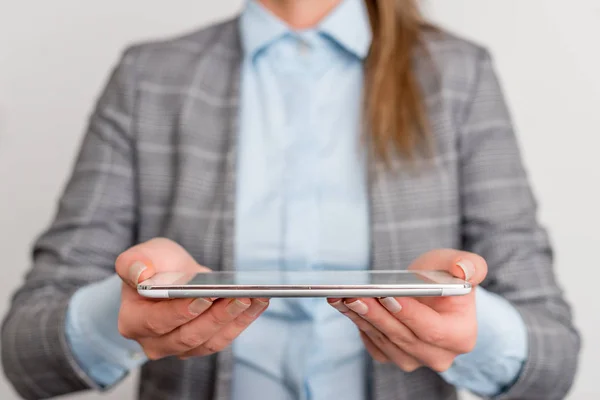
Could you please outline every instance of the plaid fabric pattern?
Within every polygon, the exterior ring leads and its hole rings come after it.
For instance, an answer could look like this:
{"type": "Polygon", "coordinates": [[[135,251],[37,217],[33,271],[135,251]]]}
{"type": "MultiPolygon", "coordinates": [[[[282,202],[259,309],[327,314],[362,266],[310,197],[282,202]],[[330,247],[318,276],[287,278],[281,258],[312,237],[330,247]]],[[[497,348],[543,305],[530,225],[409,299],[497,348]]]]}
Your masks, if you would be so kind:
{"type": "MultiPolygon", "coordinates": [[[[53,397],[90,388],[94,384],[77,365],[65,341],[64,318],[70,296],[77,288],[113,274],[115,257],[131,245],[160,235],[178,241],[201,263],[214,269],[233,269],[235,163],[241,51],[235,18],[178,39],[134,45],[125,52],[96,105],[71,177],[63,192],[54,221],[35,243],[32,267],[16,295],[2,328],[2,359],[6,374],[23,397],[33,399],[53,397]]],[[[580,343],[568,306],[555,279],[548,237],[536,219],[536,207],[507,111],[489,55],[484,49],[444,33],[426,38],[432,65],[422,55],[415,57],[435,139],[436,156],[416,169],[398,159],[393,172],[371,163],[370,173],[373,269],[406,268],[417,255],[435,248],[449,247],[470,250],[485,257],[491,270],[484,286],[510,300],[523,316],[529,331],[530,354],[519,381],[502,399],[562,399],[572,383],[580,343]]],[[[143,367],[139,396],[141,400],[174,399],[228,400],[232,365],[231,352],[225,351],[217,356],[185,361],[169,359],[149,363],[143,367]]],[[[373,400],[456,399],[456,391],[431,370],[422,369],[408,375],[394,366],[373,364],[373,400]]]]}

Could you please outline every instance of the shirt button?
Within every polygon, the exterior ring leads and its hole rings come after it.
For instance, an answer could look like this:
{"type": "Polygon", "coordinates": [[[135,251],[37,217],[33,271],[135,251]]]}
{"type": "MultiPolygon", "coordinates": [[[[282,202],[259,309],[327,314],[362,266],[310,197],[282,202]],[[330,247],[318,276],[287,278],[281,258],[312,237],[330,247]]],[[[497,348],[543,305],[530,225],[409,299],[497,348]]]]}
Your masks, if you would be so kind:
{"type": "Polygon", "coordinates": [[[310,50],[310,47],[308,43],[302,40],[299,43],[299,50],[301,55],[303,56],[307,56],[310,50]]]}

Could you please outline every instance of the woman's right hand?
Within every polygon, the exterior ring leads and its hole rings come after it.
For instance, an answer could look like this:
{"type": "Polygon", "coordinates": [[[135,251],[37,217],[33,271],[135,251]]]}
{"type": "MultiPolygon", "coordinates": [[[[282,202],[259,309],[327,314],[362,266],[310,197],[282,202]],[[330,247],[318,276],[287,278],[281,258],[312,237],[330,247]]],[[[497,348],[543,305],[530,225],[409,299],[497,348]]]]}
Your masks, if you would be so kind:
{"type": "Polygon", "coordinates": [[[190,254],[173,241],[161,238],[151,240],[131,248],[120,255],[116,261],[116,271],[123,281],[121,304],[118,323],[120,333],[126,338],[135,340],[140,344],[149,359],[155,360],[170,356],[185,358],[209,355],[223,350],[251,324],[268,307],[268,299],[178,299],[158,300],[142,297],[137,292],[137,283],[150,278],[157,272],[210,272],[210,270],[197,264],[190,254]]]}

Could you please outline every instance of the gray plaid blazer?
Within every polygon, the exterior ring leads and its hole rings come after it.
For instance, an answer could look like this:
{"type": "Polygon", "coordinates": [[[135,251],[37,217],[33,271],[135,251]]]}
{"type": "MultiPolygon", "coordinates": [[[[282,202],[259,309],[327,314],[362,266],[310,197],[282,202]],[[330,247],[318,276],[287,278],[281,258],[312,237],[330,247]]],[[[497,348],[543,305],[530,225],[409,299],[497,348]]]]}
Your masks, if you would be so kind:
{"type": "MultiPolygon", "coordinates": [[[[23,398],[47,398],[88,389],[94,385],[77,364],[65,340],[65,309],[74,290],[113,274],[115,257],[132,245],[158,236],[171,238],[185,247],[201,264],[226,271],[233,268],[233,248],[235,172],[241,50],[236,18],[177,39],[134,45],[124,52],[96,106],[70,179],[65,188],[53,223],[35,242],[32,267],[15,297],[2,329],[2,360],[7,376],[23,398]]],[[[445,33],[426,38],[432,63],[419,56],[416,61],[436,143],[436,156],[416,170],[397,158],[393,172],[370,162],[372,269],[405,268],[419,255],[434,248],[461,248],[483,255],[491,267],[484,287],[510,300],[525,319],[529,334],[529,358],[517,383],[501,398],[550,400],[562,398],[571,386],[578,358],[579,336],[572,323],[570,310],[555,279],[548,237],[536,220],[536,205],[523,166],[507,109],[489,56],[484,49],[445,33]]],[[[139,395],[142,400],[174,399],[229,400],[232,363],[230,350],[215,356],[185,361],[173,358],[147,363],[142,370],[139,395]]],[[[429,368],[406,374],[394,365],[372,364],[372,400],[455,400],[456,391],[429,368]]]]}

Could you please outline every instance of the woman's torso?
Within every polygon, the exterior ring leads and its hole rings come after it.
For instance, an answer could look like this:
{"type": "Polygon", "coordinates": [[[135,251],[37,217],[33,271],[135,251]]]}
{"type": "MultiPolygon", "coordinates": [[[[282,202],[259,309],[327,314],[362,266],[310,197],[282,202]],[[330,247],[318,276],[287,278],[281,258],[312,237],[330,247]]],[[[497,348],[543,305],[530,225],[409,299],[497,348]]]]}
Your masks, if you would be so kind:
{"type": "MultiPolygon", "coordinates": [[[[135,150],[136,191],[138,199],[137,241],[142,241],[158,236],[169,237],[182,245],[202,264],[214,269],[229,270],[235,268],[235,213],[242,54],[236,19],[173,41],[140,45],[133,50],[138,61],[136,108],[132,131],[135,150]]],[[[405,268],[416,256],[435,248],[461,248],[460,205],[458,150],[459,120],[467,99],[478,49],[474,46],[446,35],[428,41],[432,58],[441,69],[437,78],[425,59],[417,60],[436,146],[436,156],[415,170],[398,160],[394,172],[389,171],[369,160],[366,166],[369,209],[370,267],[374,269],[405,268]]],[[[147,364],[142,371],[141,396],[144,400],[160,398],[229,398],[233,360],[231,350],[217,356],[187,361],[168,359],[147,364]]],[[[452,399],[455,391],[431,370],[422,369],[408,375],[391,365],[374,365],[372,392],[375,400],[413,398],[452,399]]]]}

